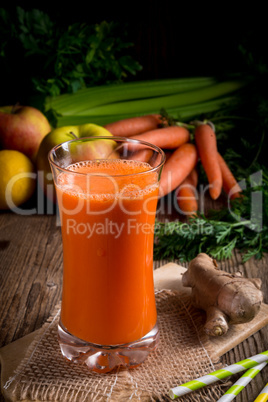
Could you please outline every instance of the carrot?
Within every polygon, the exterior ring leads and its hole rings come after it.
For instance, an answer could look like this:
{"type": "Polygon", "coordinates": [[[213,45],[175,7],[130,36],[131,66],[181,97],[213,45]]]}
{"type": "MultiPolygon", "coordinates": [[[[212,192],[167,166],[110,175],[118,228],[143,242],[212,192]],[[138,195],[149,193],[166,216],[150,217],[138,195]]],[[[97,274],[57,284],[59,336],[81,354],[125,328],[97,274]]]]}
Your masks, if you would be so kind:
{"type": "Polygon", "coordinates": [[[222,156],[218,152],[218,158],[222,175],[223,184],[223,188],[228,197],[230,193],[230,198],[233,199],[240,197],[241,197],[241,192],[242,190],[234,176],[229,167],[222,156]]]}
{"type": "Polygon", "coordinates": [[[170,126],[166,127],[160,128],[148,131],[138,135],[131,137],[136,139],[145,141],[155,145],[161,148],[168,149],[175,149],[182,145],[190,140],[190,133],[186,128],[178,126],[170,126]]]}
{"type": "Polygon", "coordinates": [[[216,136],[214,131],[209,124],[199,124],[195,129],[195,142],[197,147],[201,162],[203,166],[207,176],[209,184],[209,192],[211,196],[214,200],[220,196],[222,189],[222,175],[218,159],[217,142],[216,136]]]}
{"type": "Polygon", "coordinates": [[[138,149],[136,152],[135,150],[132,156],[133,160],[143,162],[149,163],[149,162],[152,157],[154,153],[155,152],[151,149],[138,149]]]}
{"type": "Polygon", "coordinates": [[[198,209],[198,205],[196,193],[196,189],[198,181],[198,174],[196,169],[194,168],[186,178],[176,190],[176,195],[177,201],[179,208],[179,212],[183,214],[191,216],[195,215],[198,209]]]}
{"type": "Polygon", "coordinates": [[[128,137],[142,133],[151,130],[157,129],[160,125],[161,121],[160,119],[160,115],[156,114],[148,114],[150,115],[138,116],[124,119],[109,123],[104,126],[109,132],[116,136],[128,137]]]}
{"type": "Polygon", "coordinates": [[[167,194],[177,188],[190,173],[194,168],[197,162],[198,158],[197,150],[194,144],[189,143],[185,143],[176,149],[166,162],[163,168],[160,182],[160,186],[159,193],[161,197],[167,194]]]}
{"type": "Polygon", "coordinates": [[[174,151],[175,150],[167,150],[163,151],[165,152],[166,161],[170,158],[174,151]]]}

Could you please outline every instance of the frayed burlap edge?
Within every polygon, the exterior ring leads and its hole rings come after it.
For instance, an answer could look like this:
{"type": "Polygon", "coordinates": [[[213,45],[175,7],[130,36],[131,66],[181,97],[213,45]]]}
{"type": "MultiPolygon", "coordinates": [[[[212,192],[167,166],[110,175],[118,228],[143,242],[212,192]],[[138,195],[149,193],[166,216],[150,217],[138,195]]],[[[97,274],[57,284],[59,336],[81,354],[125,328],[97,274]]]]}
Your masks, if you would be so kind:
{"type": "MultiPolygon", "coordinates": [[[[55,310],[52,315],[42,328],[41,333],[31,344],[23,360],[15,371],[13,376],[4,386],[15,400],[79,402],[88,401],[106,402],[133,401],[166,401],[171,400],[168,396],[169,389],[178,385],[197,378],[222,367],[221,363],[212,361],[211,357],[212,351],[207,337],[203,331],[204,315],[200,311],[193,308],[190,297],[179,295],[174,291],[162,290],[156,292],[156,299],[158,314],[158,323],[160,331],[160,342],[156,351],[152,353],[142,365],[132,370],[119,370],[115,372],[103,375],[90,372],[85,365],[77,365],[64,359],[60,352],[57,340],[57,325],[59,317],[60,306],[56,306],[55,310]]],[[[181,397],[179,401],[188,402],[210,402],[217,401],[224,392],[225,383],[217,383],[181,397]]]]}

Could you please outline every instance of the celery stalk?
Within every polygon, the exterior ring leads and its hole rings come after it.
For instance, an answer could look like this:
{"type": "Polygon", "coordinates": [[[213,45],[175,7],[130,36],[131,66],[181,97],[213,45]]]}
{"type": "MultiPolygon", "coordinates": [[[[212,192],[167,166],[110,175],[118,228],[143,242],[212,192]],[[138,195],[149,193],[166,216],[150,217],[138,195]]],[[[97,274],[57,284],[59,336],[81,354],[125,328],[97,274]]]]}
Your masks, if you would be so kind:
{"type": "MultiPolygon", "coordinates": [[[[217,99],[214,99],[210,101],[198,103],[186,106],[177,107],[171,108],[166,109],[167,113],[171,116],[183,122],[188,120],[199,116],[206,113],[211,113],[221,109],[227,106],[236,101],[236,96],[228,96],[217,99]]],[[[77,125],[89,123],[94,123],[100,125],[104,125],[110,123],[114,121],[118,121],[126,118],[138,116],[145,114],[146,113],[129,113],[127,114],[121,114],[101,116],[89,115],[66,115],[58,116],[57,125],[59,127],[70,125],[77,125]]],[[[159,113],[161,110],[155,110],[151,109],[150,113],[159,113]]]]}
{"type": "Polygon", "coordinates": [[[234,92],[244,86],[244,83],[240,81],[226,81],[213,85],[183,93],[178,93],[166,96],[161,96],[148,99],[130,100],[126,102],[120,102],[104,105],[78,112],[77,110],[75,114],[93,116],[114,115],[119,114],[149,113],[153,110],[159,110],[162,108],[166,109],[171,108],[185,106],[215,99],[234,92]]]}
{"type": "Polygon", "coordinates": [[[216,84],[216,79],[211,77],[196,77],[192,78],[188,78],[153,80],[149,80],[119,84],[115,84],[102,86],[85,88],[80,90],[73,94],[66,94],[54,97],[48,97],[46,100],[46,110],[53,109],[62,114],[76,115],[78,113],[85,114],[89,109],[104,105],[109,105],[115,102],[122,102],[132,100],[144,99],[170,95],[177,93],[181,93],[194,90],[216,84]]]}

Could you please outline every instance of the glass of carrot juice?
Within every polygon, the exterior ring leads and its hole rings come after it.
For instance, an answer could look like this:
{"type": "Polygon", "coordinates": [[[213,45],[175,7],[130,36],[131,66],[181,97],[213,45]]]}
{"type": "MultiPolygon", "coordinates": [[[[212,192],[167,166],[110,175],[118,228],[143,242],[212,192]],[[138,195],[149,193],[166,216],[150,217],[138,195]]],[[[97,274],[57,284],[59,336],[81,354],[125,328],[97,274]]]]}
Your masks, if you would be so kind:
{"type": "Polygon", "coordinates": [[[158,330],[153,278],[153,247],[155,215],[157,206],[160,175],[165,159],[164,152],[156,146],[145,142],[119,137],[89,137],[72,140],[59,145],[50,150],[49,159],[56,190],[61,226],[63,249],[63,283],[60,321],[58,327],[59,342],[62,354],[69,360],[86,364],[92,370],[98,372],[108,372],[120,366],[127,367],[135,367],[142,363],[157,346],[159,335],[158,330]]]}

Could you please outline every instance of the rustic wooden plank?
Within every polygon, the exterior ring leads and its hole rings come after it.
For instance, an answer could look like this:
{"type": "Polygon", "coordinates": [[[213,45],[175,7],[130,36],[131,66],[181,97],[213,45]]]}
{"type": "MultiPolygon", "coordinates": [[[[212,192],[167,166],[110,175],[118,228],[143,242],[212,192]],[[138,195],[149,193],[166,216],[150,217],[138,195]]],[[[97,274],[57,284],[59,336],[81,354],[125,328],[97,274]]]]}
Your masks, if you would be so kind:
{"type": "Polygon", "coordinates": [[[62,254],[60,228],[56,226],[55,216],[21,216],[8,213],[0,215],[0,242],[6,246],[0,249],[1,292],[0,297],[0,346],[5,345],[25,335],[42,326],[51,313],[55,305],[60,299],[61,292],[62,254]]]}
{"type": "MultiPolygon", "coordinates": [[[[264,297],[264,302],[268,303],[268,293],[267,274],[266,270],[268,258],[267,257],[260,261],[253,259],[250,260],[245,263],[242,262],[241,254],[235,251],[231,259],[222,262],[221,267],[228,272],[235,272],[237,269],[241,271],[245,277],[259,277],[262,281],[262,286],[264,297]]],[[[244,358],[260,353],[260,352],[268,349],[268,335],[267,326],[242,342],[223,356],[222,361],[224,364],[229,365],[234,363],[244,358]]],[[[267,368],[261,371],[254,379],[236,398],[236,402],[242,402],[254,400],[262,389],[267,379],[267,368]]],[[[232,377],[232,382],[239,378],[239,375],[232,377]]]]}
{"type": "MultiPolygon", "coordinates": [[[[56,304],[60,301],[61,295],[62,273],[62,252],[60,227],[56,225],[56,215],[43,215],[23,216],[14,214],[10,212],[1,212],[0,217],[0,347],[8,344],[41,327],[51,314],[56,304]]],[[[233,272],[238,269],[247,277],[258,277],[262,278],[265,303],[268,303],[268,284],[267,267],[268,257],[260,261],[252,259],[246,263],[242,262],[240,253],[235,252],[231,259],[221,262],[221,268],[229,272],[233,272]]],[[[267,326],[249,338],[224,355],[222,362],[229,364],[268,349],[268,332],[267,326]]],[[[267,381],[267,367],[256,377],[236,399],[237,402],[253,401],[267,381]]],[[[155,269],[169,261],[155,261],[154,267],[155,269]]]]}

